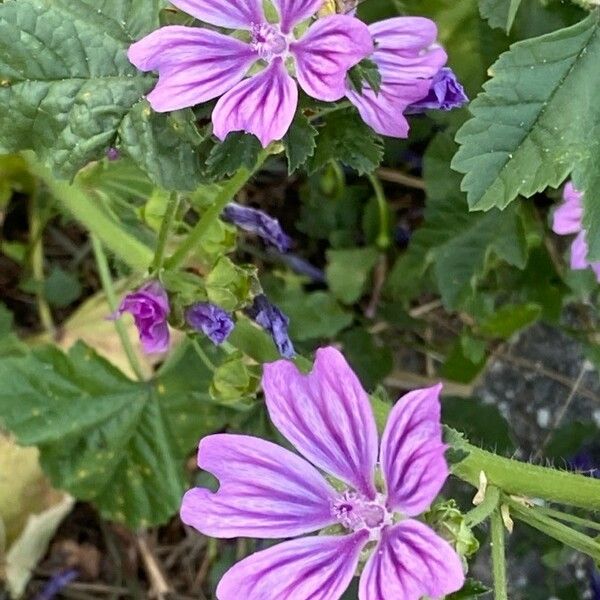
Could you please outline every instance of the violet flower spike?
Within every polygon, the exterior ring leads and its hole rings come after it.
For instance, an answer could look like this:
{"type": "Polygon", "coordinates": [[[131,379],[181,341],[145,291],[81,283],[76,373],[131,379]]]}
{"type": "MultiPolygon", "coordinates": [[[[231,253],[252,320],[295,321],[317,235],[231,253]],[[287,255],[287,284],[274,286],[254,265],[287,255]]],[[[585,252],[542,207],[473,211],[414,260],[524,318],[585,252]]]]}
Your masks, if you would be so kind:
{"type": "Polygon", "coordinates": [[[205,334],[214,344],[219,345],[226,341],[234,327],[234,322],[231,314],[219,307],[211,303],[199,302],[189,307],[186,311],[185,315],[186,321],[190,327],[205,334]]]}
{"type": "Polygon", "coordinates": [[[269,302],[268,298],[263,293],[254,298],[253,305],[245,309],[245,313],[253,320],[270,334],[281,356],[285,358],[293,358],[296,354],[291,340],[288,333],[289,319],[278,307],[269,302]]]}
{"type": "Polygon", "coordinates": [[[369,26],[375,47],[374,51],[369,57],[378,67],[381,77],[381,87],[377,93],[365,84],[361,94],[347,86],[346,96],[357,108],[363,120],[379,134],[392,137],[404,138],[408,137],[409,125],[404,115],[406,108],[428,95],[434,77],[446,63],[447,59],[446,51],[437,43],[437,28],[434,22],[428,19],[419,17],[397,17],[378,22],[369,26]]]}
{"type": "Polygon", "coordinates": [[[410,105],[405,112],[405,114],[417,114],[422,113],[428,110],[434,110],[449,111],[464,106],[469,100],[462,85],[461,85],[452,69],[444,67],[433,78],[428,95],[422,99],[410,105]]]}
{"type": "Polygon", "coordinates": [[[348,70],[373,51],[373,43],[366,25],[351,15],[334,15],[317,20],[297,39],[294,27],[315,15],[321,7],[323,0],[272,0],[279,16],[279,22],[274,24],[266,20],[262,0],[170,0],[177,8],[210,25],[227,29],[248,31],[250,43],[206,28],[167,26],[153,32],[131,46],[128,55],[130,61],[141,71],[159,71],[159,82],[147,97],[155,111],[164,112],[193,106],[220,97],[212,114],[213,132],[222,141],[231,131],[243,131],[256,135],[264,148],[272,141],[282,139],[292,122],[298,103],[298,87],[287,68],[291,62],[298,84],[309,96],[324,101],[338,101],[345,95],[345,79],[348,70]],[[264,65],[262,70],[249,76],[251,69],[264,65]]]}
{"type": "Polygon", "coordinates": [[[552,230],[559,235],[564,235],[577,234],[571,246],[571,250],[570,265],[572,270],[583,270],[590,268],[594,271],[597,280],[600,282],[600,262],[590,262],[587,257],[588,255],[588,245],[586,239],[587,233],[583,227],[583,194],[576,190],[573,184],[570,182],[565,185],[563,196],[563,203],[554,211],[552,230]]]}
{"type": "Polygon", "coordinates": [[[166,292],[158,281],[150,281],[136,291],[128,294],[124,297],[118,309],[110,318],[115,319],[120,317],[126,312],[130,313],[134,318],[144,352],[148,354],[168,351],[170,336],[167,319],[170,312],[169,298],[166,292]]]}
{"type": "Polygon", "coordinates": [[[271,421],[305,459],[271,442],[245,435],[221,434],[205,437],[199,445],[198,465],[221,480],[217,493],[199,487],[186,492],[181,509],[182,520],[205,535],[219,537],[295,538],[251,555],[232,567],[221,579],[216,594],[218,600],[339,600],[352,579],[366,550],[371,552],[360,578],[359,600],[418,600],[424,596],[439,598],[460,589],[465,581],[461,561],[452,546],[415,517],[426,511],[440,491],[449,473],[442,438],[439,397],[441,385],[414,391],[400,399],[391,413],[380,443],[368,395],[341,354],[331,347],[318,350],[312,372],[305,376],[289,361],[282,360],[265,365],[262,385],[271,421]],[[344,534],[299,537],[336,525],[344,530],[344,534]],[[334,488],[318,469],[330,474],[345,485],[344,491],[334,488]],[[376,486],[376,472],[380,468],[385,487],[376,486]]]}
{"type": "Polygon", "coordinates": [[[291,248],[292,244],[292,240],[283,230],[278,220],[272,217],[260,210],[254,208],[243,206],[234,202],[230,202],[225,208],[222,213],[221,217],[225,220],[237,226],[245,231],[256,234],[283,253],[288,252],[291,248]]]}

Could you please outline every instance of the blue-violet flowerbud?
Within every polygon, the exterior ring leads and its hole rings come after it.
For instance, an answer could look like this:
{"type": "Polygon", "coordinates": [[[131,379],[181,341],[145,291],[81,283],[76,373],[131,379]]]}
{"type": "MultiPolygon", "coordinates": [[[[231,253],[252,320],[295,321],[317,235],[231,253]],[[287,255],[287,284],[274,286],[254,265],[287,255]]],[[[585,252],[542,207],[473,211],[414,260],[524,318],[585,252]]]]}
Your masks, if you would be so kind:
{"type": "Polygon", "coordinates": [[[245,310],[246,314],[270,334],[280,354],[285,358],[293,358],[295,354],[294,348],[288,333],[289,318],[281,312],[278,307],[270,303],[266,296],[262,294],[255,297],[253,305],[245,310]]]}
{"type": "Polygon", "coordinates": [[[234,322],[231,314],[219,307],[213,304],[204,302],[199,302],[194,304],[187,309],[185,314],[186,320],[190,327],[205,334],[214,344],[219,345],[226,341],[234,327],[234,322]]]}
{"type": "Polygon", "coordinates": [[[281,252],[286,252],[290,250],[292,244],[292,240],[283,230],[278,220],[268,215],[260,210],[248,207],[232,202],[225,207],[221,215],[223,219],[250,233],[256,234],[275,247],[281,252]]]}
{"type": "Polygon", "coordinates": [[[407,114],[416,114],[421,113],[427,110],[434,110],[449,111],[456,108],[460,108],[469,101],[463,86],[459,83],[455,74],[450,68],[444,67],[434,76],[432,82],[428,95],[422,99],[410,105],[405,112],[407,114]]]}

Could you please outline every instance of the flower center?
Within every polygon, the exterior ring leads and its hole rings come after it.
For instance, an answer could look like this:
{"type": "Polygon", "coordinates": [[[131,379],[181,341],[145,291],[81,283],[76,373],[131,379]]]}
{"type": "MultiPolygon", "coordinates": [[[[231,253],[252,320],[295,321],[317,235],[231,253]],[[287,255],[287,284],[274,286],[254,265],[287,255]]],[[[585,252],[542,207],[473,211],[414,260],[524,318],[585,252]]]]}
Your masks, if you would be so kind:
{"type": "Polygon", "coordinates": [[[375,500],[370,500],[359,494],[354,492],[346,491],[335,499],[332,503],[332,513],[339,523],[348,529],[355,531],[366,529],[369,530],[371,539],[375,540],[379,538],[381,529],[385,526],[392,524],[392,515],[385,506],[385,498],[382,494],[378,494],[375,500]]]}
{"type": "Polygon", "coordinates": [[[252,39],[251,44],[252,48],[257,51],[260,57],[264,59],[269,60],[276,56],[284,55],[288,48],[288,42],[286,38],[281,32],[278,26],[266,23],[261,24],[253,24],[251,32],[252,39]]]}

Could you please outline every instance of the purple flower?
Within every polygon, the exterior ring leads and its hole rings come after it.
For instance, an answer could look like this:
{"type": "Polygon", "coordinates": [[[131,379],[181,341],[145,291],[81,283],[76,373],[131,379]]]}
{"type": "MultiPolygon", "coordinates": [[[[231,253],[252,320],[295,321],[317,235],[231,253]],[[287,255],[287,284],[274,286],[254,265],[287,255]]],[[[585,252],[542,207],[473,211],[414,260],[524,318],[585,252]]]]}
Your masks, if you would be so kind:
{"type": "Polygon", "coordinates": [[[405,114],[414,114],[421,113],[427,110],[436,110],[449,111],[456,108],[460,108],[468,102],[468,98],[463,87],[459,82],[454,72],[449,67],[444,67],[436,74],[431,83],[431,87],[427,96],[415,103],[411,104],[405,112],[405,114]]]}
{"type": "Polygon", "coordinates": [[[429,507],[449,475],[441,433],[439,396],[441,385],[408,393],[393,408],[380,444],[369,398],[342,355],[335,348],[318,349],[312,373],[304,375],[289,361],[279,361],[264,366],[263,388],[270,417],[279,431],[307,460],[268,441],[244,435],[222,434],[208,436],[200,442],[198,465],[221,480],[217,493],[199,487],[186,492],[181,509],[182,520],[207,536],[222,537],[293,538],[337,525],[340,535],[314,535],[286,541],[252,555],[231,568],[220,581],[216,593],[218,600],[303,600],[314,599],[339,600],[366,554],[370,554],[360,577],[359,598],[363,600],[418,600],[424,596],[438,598],[462,588],[464,578],[461,560],[452,547],[416,517],[429,507]],[[344,486],[333,487],[317,468],[329,474],[344,486]],[[383,482],[375,475],[380,470],[383,482]]]}
{"type": "Polygon", "coordinates": [[[281,312],[278,307],[270,303],[265,295],[261,294],[254,298],[253,305],[245,310],[246,314],[270,334],[281,356],[288,358],[293,358],[296,354],[288,333],[289,318],[281,312]]]}
{"type": "Polygon", "coordinates": [[[385,20],[368,26],[376,49],[369,58],[377,64],[381,77],[381,88],[377,93],[365,85],[361,94],[348,87],[346,94],[349,99],[358,109],[364,121],[379,134],[394,137],[404,138],[408,136],[409,125],[403,114],[408,106],[428,95],[433,78],[446,63],[447,56],[444,50],[436,43],[437,27],[430,19],[417,17],[398,17],[385,20]]]}
{"type": "Polygon", "coordinates": [[[156,111],[163,112],[189,107],[220,97],[212,114],[213,132],[223,141],[229,132],[241,130],[256,135],[264,146],[283,137],[291,124],[298,104],[298,87],[288,71],[291,65],[300,86],[309,95],[321,101],[337,101],[345,95],[345,79],[348,70],[373,51],[373,43],[366,25],[352,16],[334,15],[318,20],[297,40],[294,26],[316,14],[324,0],[272,0],[279,14],[279,23],[270,23],[265,17],[262,0],[171,0],[175,6],[200,20],[213,26],[248,32],[249,42],[205,28],[169,26],[157,30],[131,46],[129,52],[129,60],[142,71],[159,71],[159,82],[147,98],[156,111]],[[252,68],[265,67],[249,77],[252,68]]]}
{"type": "Polygon", "coordinates": [[[114,147],[109,147],[108,149],[107,147],[105,154],[108,160],[110,161],[114,161],[118,160],[121,156],[121,153],[118,148],[114,147]]]}
{"type": "Polygon", "coordinates": [[[598,281],[600,282],[600,262],[591,262],[587,259],[588,251],[588,247],[586,239],[586,232],[583,228],[583,206],[582,201],[583,195],[577,191],[570,181],[564,188],[563,197],[563,203],[554,211],[552,230],[559,235],[564,235],[577,234],[571,246],[571,254],[570,265],[573,270],[583,270],[591,267],[595,274],[598,281]]]}
{"type": "Polygon", "coordinates": [[[213,304],[201,302],[195,304],[188,308],[185,315],[187,323],[195,330],[203,332],[213,343],[218,345],[223,343],[229,336],[234,327],[234,322],[230,314],[221,308],[213,304]]]}
{"type": "Polygon", "coordinates": [[[222,216],[225,220],[234,224],[244,230],[258,235],[275,247],[281,252],[286,252],[290,250],[292,243],[291,238],[285,234],[278,220],[257,209],[246,207],[234,202],[228,204],[222,212],[222,216]]]}
{"type": "Polygon", "coordinates": [[[326,276],[323,270],[313,265],[308,261],[302,257],[294,254],[287,254],[282,257],[283,262],[297,274],[304,275],[316,283],[326,283],[326,276]]]}
{"type": "Polygon", "coordinates": [[[123,299],[113,318],[119,318],[123,313],[127,312],[133,315],[143,349],[147,353],[154,353],[163,352],[168,349],[170,337],[167,320],[170,310],[167,293],[157,281],[147,283],[135,292],[126,295],[123,299]]]}

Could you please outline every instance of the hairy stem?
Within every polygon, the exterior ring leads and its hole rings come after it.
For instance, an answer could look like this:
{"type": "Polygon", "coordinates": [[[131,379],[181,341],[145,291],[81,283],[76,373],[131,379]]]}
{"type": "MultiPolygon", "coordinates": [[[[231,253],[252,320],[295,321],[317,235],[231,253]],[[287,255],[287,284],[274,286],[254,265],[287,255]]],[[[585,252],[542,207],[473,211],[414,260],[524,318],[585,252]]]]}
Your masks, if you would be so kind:
{"type": "Polygon", "coordinates": [[[368,178],[374,190],[377,201],[379,214],[379,231],[376,243],[379,249],[383,251],[388,249],[391,243],[389,232],[389,215],[387,203],[383,187],[377,176],[369,173],[368,178]]]}
{"type": "Polygon", "coordinates": [[[508,600],[506,568],[505,545],[505,534],[503,521],[499,508],[496,508],[491,515],[491,548],[494,590],[494,596],[495,600],[508,600]]]}
{"type": "MultiPolygon", "coordinates": [[[[118,301],[115,293],[107,259],[100,241],[93,233],[91,237],[94,254],[102,286],[112,312],[116,311],[118,307],[118,301]]],[[[144,374],[134,350],[123,322],[116,318],[114,323],[122,345],[130,365],[138,380],[144,380],[144,374]]]]}

